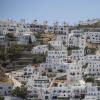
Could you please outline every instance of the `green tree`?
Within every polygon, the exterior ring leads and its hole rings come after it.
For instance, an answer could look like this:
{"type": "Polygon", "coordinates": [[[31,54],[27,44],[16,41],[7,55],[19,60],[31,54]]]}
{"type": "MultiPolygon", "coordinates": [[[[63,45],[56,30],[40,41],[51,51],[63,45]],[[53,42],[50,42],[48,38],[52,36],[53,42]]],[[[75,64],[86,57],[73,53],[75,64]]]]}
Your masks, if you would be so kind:
{"type": "Polygon", "coordinates": [[[49,42],[48,47],[48,49],[51,50],[55,49],[54,48],[49,42]]]}
{"type": "Polygon", "coordinates": [[[85,50],[84,48],[85,55],[90,54],[95,54],[97,49],[95,48],[85,47],[85,50]]]}
{"type": "Polygon", "coordinates": [[[16,45],[11,45],[8,51],[8,53],[19,53],[24,50],[24,49],[25,48],[20,45],[14,44],[16,45]]]}
{"type": "Polygon", "coordinates": [[[86,77],[84,78],[85,82],[92,82],[93,83],[94,82],[94,78],[92,77],[86,77]]]}
{"type": "Polygon", "coordinates": [[[6,36],[6,40],[11,41],[15,41],[16,39],[16,38],[13,33],[7,33],[6,36]]]}
{"type": "Polygon", "coordinates": [[[4,97],[0,96],[0,100],[4,100],[4,97]]]}
{"type": "Polygon", "coordinates": [[[41,33],[36,33],[38,34],[35,34],[36,39],[40,39],[41,37],[41,33]]]}
{"type": "Polygon", "coordinates": [[[40,63],[45,62],[46,58],[46,55],[42,54],[33,54],[33,63],[36,64],[40,63]]]}
{"type": "Polygon", "coordinates": [[[14,37],[13,33],[8,33],[5,35],[9,38],[13,38],[14,37]]]}
{"type": "Polygon", "coordinates": [[[12,94],[13,96],[17,96],[23,99],[25,99],[27,96],[27,88],[23,85],[20,87],[16,87],[13,91],[12,89],[12,94]]]}
{"type": "Polygon", "coordinates": [[[81,67],[84,69],[86,69],[88,67],[88,63],[87,63],[81,67]]]}

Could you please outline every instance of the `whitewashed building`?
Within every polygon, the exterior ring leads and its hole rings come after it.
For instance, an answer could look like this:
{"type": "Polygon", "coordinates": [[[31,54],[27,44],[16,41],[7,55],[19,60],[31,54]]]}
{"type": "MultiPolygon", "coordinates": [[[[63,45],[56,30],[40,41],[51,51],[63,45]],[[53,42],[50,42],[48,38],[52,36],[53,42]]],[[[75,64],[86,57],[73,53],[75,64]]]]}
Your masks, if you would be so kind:
{"type": "Polygon", "coordinates": [[[2,96],[11,95],[11,92],[13,88],[13,83],[6,83],[2,82],[4,83],[0,83],[0,95],[2,96]]]}
{"type": "Polygon", "coordinates": [[[72,54],[73,60],[80,60],[82,56],[83,58],[84,56],[84,49],[78,49],[76,50],[72,50],[72,54]]]}
{"type": "Polygon", "coordinates": [[[86,71],[87,74],[91,74],[92,76],[96,78],[100,77],[100,55],[87,55],[87,60],[88,66],[85,71],[86,71]]]}
{"type": "Polygon", "coordinates": [[[81,30],[72,30],[68,37],[68,41],[67,39],[68,43],[68,46],[71,47],[76,47],[83,48],[84,49],[86,45],[86,37],[83,31],[81,30]]]}
{"type": "Polygon", "coordinates": [[[99,97],[100,94],[100,91],[99,91],[97,86],[96,86],[91,83],[86,83],[86,95],[84,100],[99,100],[100,99],[100,95],[99,97]]]}
{"type": "Polygon", "coordinates": [[[100,32],[86,32],[85,35],[86,33],[86,38],[87,42],[94,43],[100,43],[100,32]]]}
{"type": "Polygon", "coordinates": [[[68,84],[74,84],[78,82],[78,81],[82,79],[82,65],[77,63],[77,62],[73,63],[70,63],[69,65],[69,69],[66,69],[67,78],[68,84]]]}
{"type": "Polygon", "coordinates": [[[48,45],[39,45],[35,47],[33,47],[33,48],[31,52],[33,53],[31,54],[45,54],[48,50],[48,45]]]}
{"type": "Polygon", "coordinates": [[[62,41],[56,40],[55,41],[51,41],[49,42],[52,47],[56,50],[62,50],[64,48],[63,43],[62,41]]]}
{"type": "Polygon", "coordinates": [[[52,59],[53,58],[67,58],[67,51],[63,50],[58,51],[52,50],[53,51],[48,51],[48,57],[52,59]]]}

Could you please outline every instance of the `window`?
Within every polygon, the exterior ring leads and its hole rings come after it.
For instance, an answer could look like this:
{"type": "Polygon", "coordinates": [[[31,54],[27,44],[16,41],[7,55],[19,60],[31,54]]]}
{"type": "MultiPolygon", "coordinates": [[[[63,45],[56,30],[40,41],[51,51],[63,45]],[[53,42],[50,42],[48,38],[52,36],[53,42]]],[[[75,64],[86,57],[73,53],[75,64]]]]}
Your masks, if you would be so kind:
{"type": "Polygon", "coordinates": [[[76,74],[79,75],[79,72],[76,74]]]}
{"type": "Polygon", "coordinates": [[[3,87],[0,87],[0,89],[3,89],[3,87]]]}
{"type": "Polygon", "coordinates": [[[11,87],[8,87],[8,89],[11,89],[11,87]]]}
{"type": "Polygon", "coordinates": [[[11,93],[11,91],[8,91],[8,93],[11,93]]]}
{"type": "Polygon", "coordinates": [[[45,96],[45,99],[48,99],[48,96],[45,96]]]}

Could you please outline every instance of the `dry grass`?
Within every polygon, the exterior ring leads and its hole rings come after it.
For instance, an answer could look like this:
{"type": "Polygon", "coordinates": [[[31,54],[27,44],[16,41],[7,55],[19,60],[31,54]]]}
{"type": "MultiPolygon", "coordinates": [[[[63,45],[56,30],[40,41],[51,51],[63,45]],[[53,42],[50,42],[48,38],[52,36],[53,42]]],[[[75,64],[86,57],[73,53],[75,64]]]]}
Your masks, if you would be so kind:
{"type": "Polygon", "coordinates": [[[0,82],[7,82],[8,81],[8,77],[9,76],[5,75],[5,72],[3,68],[1,66],[0,68],[0,82]]]}

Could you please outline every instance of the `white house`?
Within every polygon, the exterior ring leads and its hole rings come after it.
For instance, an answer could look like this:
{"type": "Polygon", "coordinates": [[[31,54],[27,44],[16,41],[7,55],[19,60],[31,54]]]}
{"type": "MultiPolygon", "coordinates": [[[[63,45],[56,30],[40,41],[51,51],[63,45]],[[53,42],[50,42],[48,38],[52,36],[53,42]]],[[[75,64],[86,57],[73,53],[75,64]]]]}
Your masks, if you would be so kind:
{"type": "Polygon", "coordinates": [[[86,92],[87,90],[86,95],[84,100],[99,100],[100,98],[99,99],[99,94],[98,87],[94,85],[91,84],[93,83],[86,83],[86,92]]]}
{"type": "Polygon", "coordinates": [[[78,81],[82,79],[82,65],[77,63],[78,62],[74,62],[69,64],[69,69],[66,69],[67,79],[68,84],[74,84],[78,82],[78,81]]]}
{"type": "Polygon", "coordinates": [[[57,41],[61,41],[64,42],[62,41],[66,42],[68,39],[68,34],[66,35],[57,35],[56,38],[57,41]]]}
{"type": "Polygon", "coordinates": [[[0,30],[0,44],[5,44],[5,33],[4,35],[2,30],[0,30]]]}
{"type": "Polygon", "coordinates": [[[27,65],[27,67],[24,67],[24,69],[20,71],[14,72],[12,74],[16,80],[18,80],[20,82],[26,82],[27,83],[30,78],[34,78],[35,76],[39,75],[38,67],[37,69],[35,66],[27,65]]]}
{"type": "Polygon", "coordinates": [[[64,34],[62,35],[68,34],[68,28],[66,24],[66,23],[65,21],[63,25],[59,25],[58,22],[54,22],[53,29],[55,34],[62,34],[60,35],[64,34]]]}
{"type": "Polygon", "coordinates": [[[6,83],[2,82],[4,83],[0,83],[0,95],[2,96],[11,95],[11,92],[13,88],[13,83],[6,83]]]}
{"type": "Polygon", "coordinates": [[[24,34],[26,33],[23,34],[19,36],[18,37],[18,44],[26,45],[30,43],[31,42],[37,41],[36,40],[35,38],[34,35],[30,35],[29,33],[27,34],[28,33],[24,34]]]}
{"type": "Polygon", "coordinates": [[[83,58],[84,56],[84,49],[78,49],[76,50],[72,50],[72,54],[73,60],[80,60],[82,56],[83,58]]]}
{"type": "Polygon", "coordinates": [[[45,54],[48,50],[48,45],[39,45],[35,47],[33,47],[33,48],[31,52],[33,53],[31,54],[45,54]]]}
{"type": "Polygon", "coordinates": [[[86,44],[86,37],[83,31],[81,30],[72,30],[70,34],[68,36],[68,41],[67,39],[68,43],[69,48],[70,47],[74,47],[85,48],[86,44]]]}
{"type": "Polygon", "coordinates": [[[78,23],[81,25],[91,25],[96,23],[100,20],[98,19],[89,19],[91,20],[81,21],[78,23]]]}
{"type": "MultiPolygon", "coordinates": [[[[69,96],[70,98],[71,92],[71,91],[70,87],[52,87],[50,91],[51,95],[51,100],[55,100],[59,98],[60,100],[60,98],[65,98],[66,100],[69,96]]],[[[62,100],[63,99],[61,99],[61,100],[62,100]]]]}
{"type": "Polygon", "coordinates": [[[56,50],[62,50],[64,47],[62,41],[56,40],[52,41],[49,42],[52,47],[56,50]]]}
{"type": "Polygon", "coordinates": [[[100,55],[88,55],[86,56],[87,60],[88,66],[85,71],[86,71],[87,74],[91,74],[92,76],[96,78],[100,77],[100,55]]]}
{"type": "Polygon", "coordinates": [[[86,70],[88,70],[88,74],[91,74],[93,77],[98,78],[100,77],[100,61],[92,61],[88,63],[88,66],[86,70]]]}
{"type": "Polygon", "coordinates": [[[44,87],[43,88],[49,87],[50,81],[48,77],[46,76],[36,76],[38,77],[34,77],[34,79],[29,79],[28,84],[27,82],[27,86],[28,86],[31,87],[29,86],[40,88],[44,87]]]}
{"type": "Polygon", "coordinates": [[[85,35],[86,33],[86,38],[87,42],[94,43],[100,43],[100,32],[86,32],[85,35]]]}
{"type": "Polygon", "coordinates": [[[67,51],[63,50],[58,51],[52,50],[53,51],[48,51],[48,57],[52,59],[53,58],[67,58],[67,51]]]}

